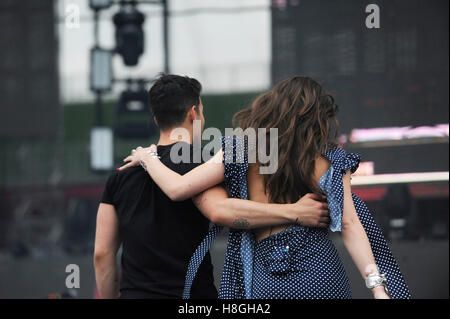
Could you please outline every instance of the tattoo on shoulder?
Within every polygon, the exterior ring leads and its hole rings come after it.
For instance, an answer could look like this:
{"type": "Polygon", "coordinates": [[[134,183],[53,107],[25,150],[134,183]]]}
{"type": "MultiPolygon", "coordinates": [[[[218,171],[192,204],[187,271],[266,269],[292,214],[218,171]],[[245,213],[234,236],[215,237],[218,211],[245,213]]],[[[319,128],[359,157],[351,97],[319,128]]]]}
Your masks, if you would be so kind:
{"type": "Polygon", "coordinates": [[[241,219],[235,219],[233,223],[233,226],[238,229],[246,229],[250,227],[250,223],[245,219],[243,218],[239,218],[241,219]]]}

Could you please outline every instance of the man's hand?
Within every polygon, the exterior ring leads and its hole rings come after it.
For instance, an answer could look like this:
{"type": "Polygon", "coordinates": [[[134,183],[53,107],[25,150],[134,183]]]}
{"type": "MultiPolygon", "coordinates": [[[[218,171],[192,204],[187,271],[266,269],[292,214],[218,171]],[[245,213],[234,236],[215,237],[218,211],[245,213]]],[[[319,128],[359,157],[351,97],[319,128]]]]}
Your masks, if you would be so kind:
{"type": "Polygon", "coordinates": [[[326,196],[309,193],[300,198],[295,204],[292,204],[292,215],[293,221],[303,226],[310,227],[328,227],[330,220],[328,205],[326,201],[326,196]]]}

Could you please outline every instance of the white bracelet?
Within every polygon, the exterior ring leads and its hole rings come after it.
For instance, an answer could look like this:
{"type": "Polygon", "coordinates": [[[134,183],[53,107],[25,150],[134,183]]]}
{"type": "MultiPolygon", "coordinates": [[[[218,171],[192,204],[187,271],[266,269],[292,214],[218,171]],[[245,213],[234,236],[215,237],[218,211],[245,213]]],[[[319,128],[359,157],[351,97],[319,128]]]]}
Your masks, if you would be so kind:
{"type": "Polygon", "coordinates": [[[159,158],[157,159],[161,158],[158,154],[158,153],[152,150],[151,150],[147,151],[147,155],[148,154],[151,156],[149,157],[155,158],[159,158]]]}
{"type": "Polygon", "coordinates": [[[386,286],[387,280],[385,276],[385,274],[372,273],[367,276],[365,281],[366,285],[367,288],[370,289],[380,286],[386,286]]]}

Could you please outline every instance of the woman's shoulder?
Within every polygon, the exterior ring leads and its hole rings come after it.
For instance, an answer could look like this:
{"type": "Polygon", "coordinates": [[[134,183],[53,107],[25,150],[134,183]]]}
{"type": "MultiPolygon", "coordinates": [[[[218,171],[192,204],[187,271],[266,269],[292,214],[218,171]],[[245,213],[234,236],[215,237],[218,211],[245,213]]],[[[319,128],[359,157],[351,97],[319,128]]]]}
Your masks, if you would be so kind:
{"type": "Polygon", "coordinates": [[[319,181],[326,172],[330,169],[331,165],[330,161],[325,157],[323,156],[318,156],[315,161],[315,166],[314,170],[315,172],[314,174],[317,181],[319,181]]]}

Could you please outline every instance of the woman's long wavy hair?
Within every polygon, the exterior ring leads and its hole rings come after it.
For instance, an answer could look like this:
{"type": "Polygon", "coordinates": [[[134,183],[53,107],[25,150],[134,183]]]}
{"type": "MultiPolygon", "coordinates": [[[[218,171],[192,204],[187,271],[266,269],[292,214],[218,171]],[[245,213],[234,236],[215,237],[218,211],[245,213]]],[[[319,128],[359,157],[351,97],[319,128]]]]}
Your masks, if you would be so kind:
{"type": "Polygon", "coordinates": [[[233,123],[243,129],[252,128],[256,130],[260,128],[266,128],[267,144],[269,143],[268,133],[270,128],[278,128],[278,170],[273,174],[263,175],[266,193],[269,197],[270,202],[277,203],[292,203],[297,201],[300,197],[309,192],[321,193],[314,178],[315,162],[319,155],[336,146],[335,142],[338,132],[338,122],[336,118],[338,107],[335,103],[333,97],[325,92],[323,88],[311,78],[295,76],[282,81],[269,91],[257,97],[250,107],[240,111],[234,115],[233,123]]]}

